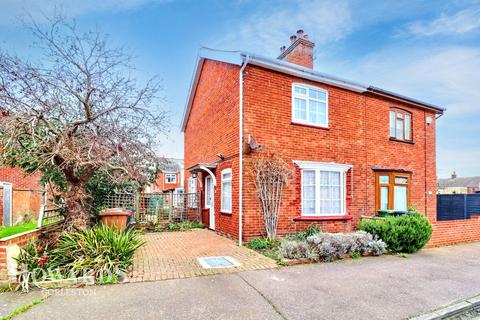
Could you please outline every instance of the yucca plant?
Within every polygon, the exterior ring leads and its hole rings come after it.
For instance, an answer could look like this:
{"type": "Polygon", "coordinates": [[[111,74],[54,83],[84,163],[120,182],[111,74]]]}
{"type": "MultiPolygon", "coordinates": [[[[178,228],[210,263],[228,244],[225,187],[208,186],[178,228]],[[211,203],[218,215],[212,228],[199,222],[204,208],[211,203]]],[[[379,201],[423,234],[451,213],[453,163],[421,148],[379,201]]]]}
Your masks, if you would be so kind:
{"type": "Polygon", "coordinates": [[[100,225],[93,228],[73,233],[65,233],[61,235],[55,247],[50,253],[49,267],[54,269],[59,268],[65,272],[75,275],[86,270],[97,278],[103,276],[104,271],[114,273],[120,271],[125,273],[132,264],[135,251],[141,247],[145,241],[141,240],[139,230],[134,230],[124,231],[110,228],[104,225],[100,225]]]}

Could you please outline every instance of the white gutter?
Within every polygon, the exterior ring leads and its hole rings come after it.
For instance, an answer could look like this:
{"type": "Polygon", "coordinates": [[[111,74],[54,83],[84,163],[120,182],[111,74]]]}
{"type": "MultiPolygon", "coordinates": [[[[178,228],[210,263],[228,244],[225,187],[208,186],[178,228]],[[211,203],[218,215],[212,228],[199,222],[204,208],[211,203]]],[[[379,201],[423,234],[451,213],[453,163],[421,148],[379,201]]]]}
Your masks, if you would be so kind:
{"type": "Polygon", "coordinates": [[[243,246],[243,72],[249,61],[249,56],[247,55],[240,70],[239,79],[239,246],[243,246]]]}

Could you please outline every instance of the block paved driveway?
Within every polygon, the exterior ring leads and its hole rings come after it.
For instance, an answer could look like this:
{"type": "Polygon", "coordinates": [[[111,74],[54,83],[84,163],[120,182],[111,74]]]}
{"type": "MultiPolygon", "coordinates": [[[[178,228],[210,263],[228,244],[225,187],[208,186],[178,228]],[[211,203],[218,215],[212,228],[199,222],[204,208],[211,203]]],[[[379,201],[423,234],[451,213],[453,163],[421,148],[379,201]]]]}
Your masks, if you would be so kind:
{"type": "Polygon", "coordinates": [[[130,275],[130,282],[136,282],[162,280],[228,273],[243,271],[273,268],[277,267],[275,261],[245,247],[239,247],[236,242],[216,234],[209,230],[193,230],[184,232],[161,232],[144,234],[146,245],[139,250],[135,256],[133,269],[130,275]],[[212,256],[230,256],[241,264],[237,267],[206,269],[201,266],[197,258],[212,256]]]}
{"type": "MultiPolygon", "coordinates": [[[[93,286],[57,296],[53,295],[41,304],[20,315],[17,319],[113,319],[117,320],[130,319],[325,319],[403,319],[480,293],[480,243],[424,250],[407,258],[395,256],[372,257],[329,263],[305,265],[184,279],[105,286],[93,286]]],[[[3,300],[10,298],[13,293],[4,294],[3,300]]]]}

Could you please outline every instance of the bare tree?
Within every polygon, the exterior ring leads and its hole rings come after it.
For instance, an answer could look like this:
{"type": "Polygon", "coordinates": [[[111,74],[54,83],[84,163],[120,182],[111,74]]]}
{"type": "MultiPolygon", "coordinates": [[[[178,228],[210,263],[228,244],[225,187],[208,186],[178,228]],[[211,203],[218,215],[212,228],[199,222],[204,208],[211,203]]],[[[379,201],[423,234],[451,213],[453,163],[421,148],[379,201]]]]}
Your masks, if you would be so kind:
{"type": "Polygon", "coordinates": [[[264,155],[253,159],[253,168],[255,180],[255,184],[257,195],[262,209],[264,224],[266,229],[267,239],[276,239],[279,211],[283,194],[284,187],[287,183],[291,174],[291,170],[287,164],[282,160],[271,155],[264,155]]]}
{"type": "Polygon", "coordinates": [[[147,172],[155,165],[157,158],[153,150],[160,133],[166,131],[167,114],[159,108],[160,99],[157,95],[160,88],[158,81],[151,79],[141,87],[132,75],[134,69],[131,63],[131,57],[121,49],[108,47],[106,37],[97,32],[80,32],[75,25],[60,17],[54,17],[46,29],[34,23],[31,30],[44,54],[37,64],[6,53],[0,53],[0,107],[5,117],[1,117],[0,136],[1,165],[17,166],[45,172],[55,170],[62,175],[67,185],[61,194],[67,208],[66,227],[82,228],[87,227],[88,219],[86,185],[90,178],[97,172],[102,170],[109,173],[114,179],[126,179],[145,180],[147,172]]]}

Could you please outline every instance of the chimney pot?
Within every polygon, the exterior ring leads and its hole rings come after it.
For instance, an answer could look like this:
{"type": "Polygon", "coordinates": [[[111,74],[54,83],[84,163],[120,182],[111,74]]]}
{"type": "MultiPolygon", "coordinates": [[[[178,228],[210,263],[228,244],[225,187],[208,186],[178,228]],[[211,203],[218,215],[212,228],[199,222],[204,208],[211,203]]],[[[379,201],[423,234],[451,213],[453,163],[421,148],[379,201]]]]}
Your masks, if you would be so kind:
{"type": "Polygon", "coordinates": [[[457,177],[457,175],[455,171],[454,170],[451,176],[451,179],[456,179],[457,177]]]}
{"type": "Polygon", "coordinates": [[[302,66],[306,68],[313,69],[313,51],[315,44],[309,41],[299,41],[302,40],[307,40],[308,37],[301,28],[296,33],[290,36],[290,40],[291,42],[288,48],[284,46],[280,47],[280,54],[278,57],[278,59],[302,66]]]}

